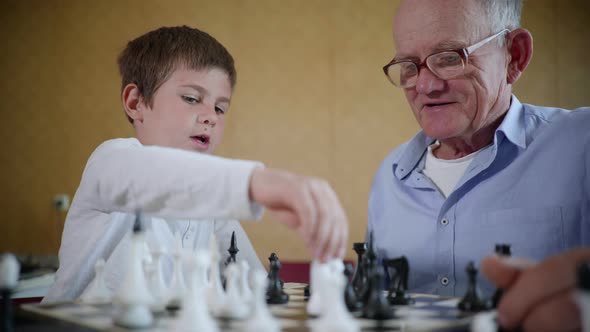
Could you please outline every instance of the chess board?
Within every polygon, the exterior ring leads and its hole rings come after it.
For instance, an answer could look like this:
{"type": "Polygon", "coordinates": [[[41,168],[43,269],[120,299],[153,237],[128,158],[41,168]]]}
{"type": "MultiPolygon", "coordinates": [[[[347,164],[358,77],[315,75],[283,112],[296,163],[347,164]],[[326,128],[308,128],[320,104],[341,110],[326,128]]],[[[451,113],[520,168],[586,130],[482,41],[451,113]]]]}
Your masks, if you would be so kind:
{"type": "MultiPolygon", "coordinates": [[[[415,301],[413,305],[403,306],[395,306],[394,311],[395,315],[394,319],[379,322],[361,318],[356,318],[363,331],[451,331],[455,332],[468,331],[473,315],[463,313],[457,309],[458,298],[442,298],[434,295],[418,294],[410,294],[415,301]]],[[[99,331],[126,331],[126,329],[114,326],[112,320],[113,306],[109,304],[87,304],[76,302],[64,302],[51,304],[26,304],[21,306],[21,310],[34,315],[49,319],[55,319],[99,331]]],[[[303,293],[305,284],[295,283],[285,283],[284,290],[290,295],[289,302],[283,305],[270,305],[270,312],[280,321],[283,331],[310,331],[314,319],[309,317],[306,312],[306,302],[303,293]]],[[[140,331],[169,331],[176,316],[169,313],[164,313],[156,316],[156,322],[153,327],[140,331]]],[[[238,321],[218,320],[220,331],[241,331],[243,322],[238,321]]]]}

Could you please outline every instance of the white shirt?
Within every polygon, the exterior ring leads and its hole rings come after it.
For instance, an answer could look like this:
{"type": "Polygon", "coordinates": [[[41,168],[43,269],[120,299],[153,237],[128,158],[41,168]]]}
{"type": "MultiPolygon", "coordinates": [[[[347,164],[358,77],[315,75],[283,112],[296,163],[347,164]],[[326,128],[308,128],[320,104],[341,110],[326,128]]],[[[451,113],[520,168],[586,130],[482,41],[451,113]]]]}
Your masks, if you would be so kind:
{"type": "Polygon", "coordinates": [[[100,145],[89,158],[66,220],[59,252],[60,266],[56,274],[56,279],[43,301],[71,300],[80,296],[94,276],[94,265],[100,257],[106,260],[104,273],[106,285],[114,291],[123,279],[124,264],[130,241],[130,236],[136,209],[140,208],[145,217],[147,229],[146,239],[150,248],[172,251],[174,247],[174,233],[181,232],[183,249],[207,248],[211,234],[216,234],[221,252],[227,256],[231,233],[235,230],[239,249],[238,258],[247,260],[253,269],[263,268],[243,229],[236,219],[259,219],[263,211],[261,206],[249,200],[249,181],[252,171],[262,165],[257,162],[227,159],[183,150],[153,146],[144,146],[135,138],[109,140],[100,145]]]}
{"type": "Polygon", "coordinates": [[[428,146],[423,173],[428,176],[445,197],[448,197],[452,192],[463,175],[479,151],[477,151],[461,158],[449,160],[440,159],[433,155],[433,151],[440,146],[440,142],[436,141],[433,145],[428,146]]]}

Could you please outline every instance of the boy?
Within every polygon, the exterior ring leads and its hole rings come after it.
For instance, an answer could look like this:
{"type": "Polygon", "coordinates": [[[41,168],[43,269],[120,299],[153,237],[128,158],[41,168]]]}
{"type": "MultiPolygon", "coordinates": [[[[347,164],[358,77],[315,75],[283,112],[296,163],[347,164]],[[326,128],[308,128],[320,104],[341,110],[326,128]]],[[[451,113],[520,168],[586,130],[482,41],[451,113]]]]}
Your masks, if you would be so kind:
{"type": "Polygon", "coordinates": [[[136,138],[109,140],[98,147],[90,157],[66,220],[59,254],[60,264],[54,284],[43,301],[70,300],[79,297],[93,278],[94,265],[99,258],[105,259],[105,281],[112,290],[121,282],[124,259],[129,243],[129,234],[136,209],[140,209],[146,217],[148,232],[148,244],[151,248],[173,250],[175,232],[182,233],[182,245],[186,248],[206,248],[211,234],[216,234],[221,245],[228,246],[230,231],[236,230],[240,247],[240,257],[249,261],[252,268],[262,267],[237,219],[258,219],[264,206],[274,213],[275,219],[298,231],[317,258],[343,257],[348,235],[347,219],[334,192],[325,181],[295,175],[288,172],[266,169],[256,162],[225,159],[208,155],[212,153],[223,136],[225,114],[228,110],[236,76],[232,57],[218,41],[202,31],[184,26],[156,29],[130,42],[118,59],[122,82],[122,101],[128,119],[134,126],[136,138]]]}

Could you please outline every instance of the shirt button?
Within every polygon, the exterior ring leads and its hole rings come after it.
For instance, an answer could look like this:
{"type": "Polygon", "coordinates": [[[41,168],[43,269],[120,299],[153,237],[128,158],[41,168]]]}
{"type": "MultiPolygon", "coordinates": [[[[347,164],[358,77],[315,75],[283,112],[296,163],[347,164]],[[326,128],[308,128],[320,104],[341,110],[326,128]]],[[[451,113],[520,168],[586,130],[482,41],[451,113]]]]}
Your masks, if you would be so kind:
{"type": "Polygon", "coordinates": [[[449,284],[449,280],[448,277],[442,277],[440,281],[443,286],[445,286],[449,284]]]}
{"type": "Polygon", "coordinates": [[[448,219],[444,218],[440,220],[441,225],[445,226],[449,223],[448,219]]]}

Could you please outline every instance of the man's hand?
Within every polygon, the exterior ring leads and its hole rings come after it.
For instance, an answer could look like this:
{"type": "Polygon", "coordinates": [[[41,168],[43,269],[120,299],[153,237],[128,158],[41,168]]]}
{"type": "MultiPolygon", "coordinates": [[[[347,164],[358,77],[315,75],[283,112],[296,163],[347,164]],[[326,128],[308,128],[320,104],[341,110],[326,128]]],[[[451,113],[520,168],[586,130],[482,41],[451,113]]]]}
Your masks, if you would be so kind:
{"type": "Polygon", "coordinates": [[[298,231],[315,257],[323,261],[332,258],[343,258],[348,241],[348,221],[345,213],[334,191],[326,181],[320,179],[296,175],[288,172],[264,168],[259,168],[253,171],[250,181],[250,195],[251,199],[266,207],[278,221],[298,231]]]}
{"type": "Polygon", "coordinates": [[[486,257],[481,264],[481,270],[488,279],[498,287],[504,289],[504,294],[498,306],[498,318],[502,326],[507,329],[513,329],[520,325],[526,331],[542,332],[547,331],[578,331],[581,327],[580,314],[574,299],[573,292],[576,287],[576,269],[578,264],[590,260],[590,249],[582,248],[565,252],[547,259],[535,265],[515,258],[502,258],[495,256],[486,257]]]}

